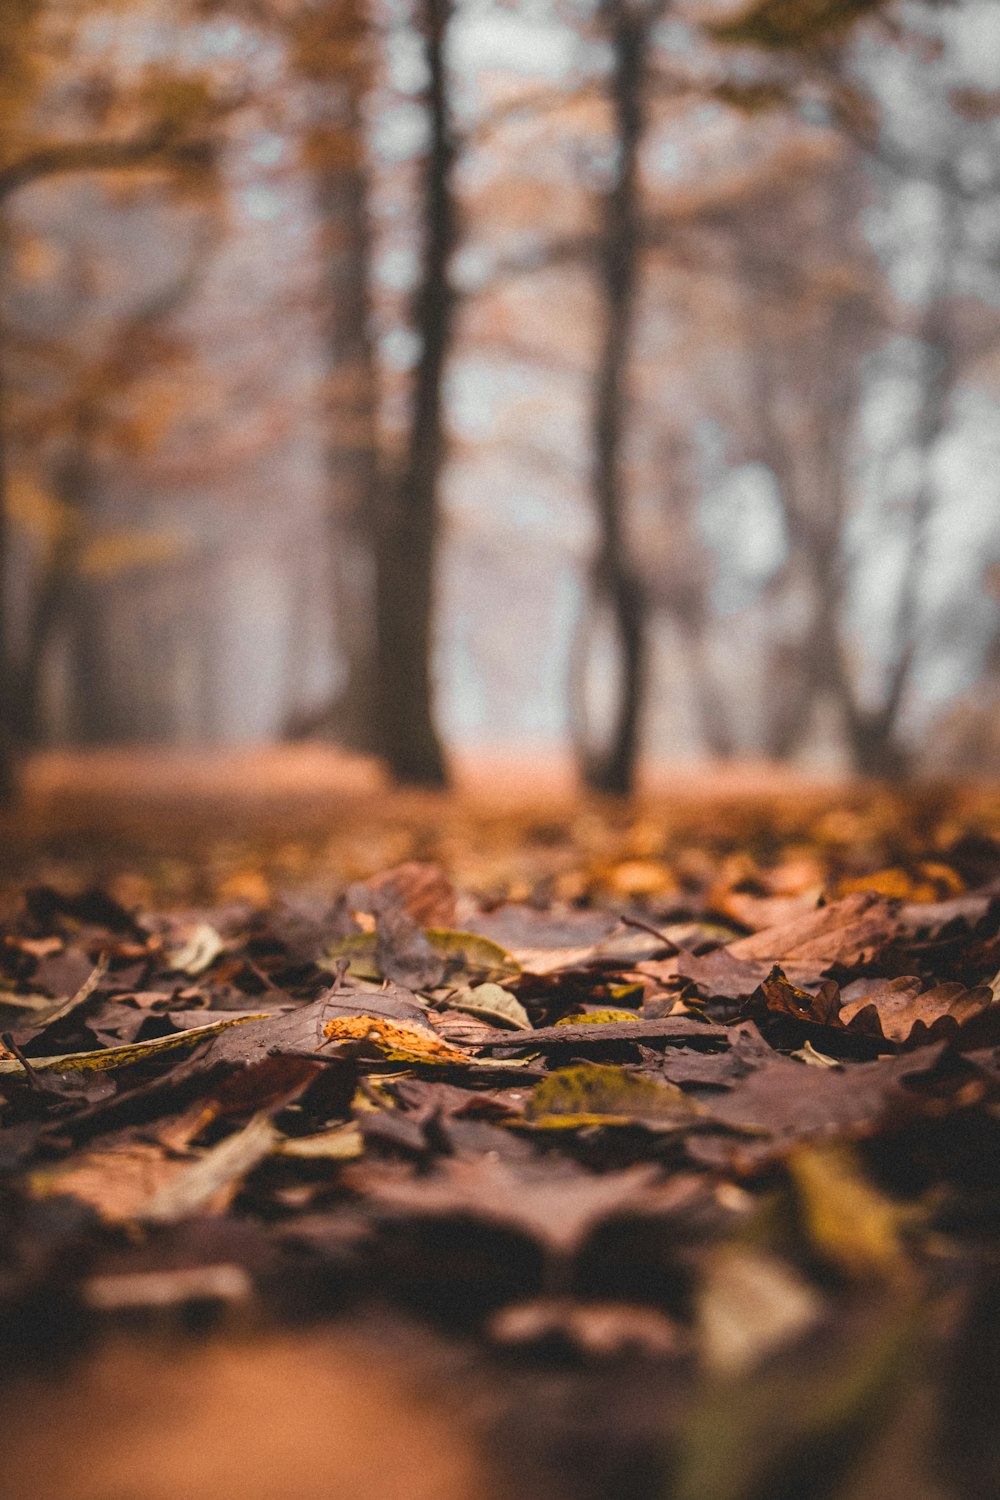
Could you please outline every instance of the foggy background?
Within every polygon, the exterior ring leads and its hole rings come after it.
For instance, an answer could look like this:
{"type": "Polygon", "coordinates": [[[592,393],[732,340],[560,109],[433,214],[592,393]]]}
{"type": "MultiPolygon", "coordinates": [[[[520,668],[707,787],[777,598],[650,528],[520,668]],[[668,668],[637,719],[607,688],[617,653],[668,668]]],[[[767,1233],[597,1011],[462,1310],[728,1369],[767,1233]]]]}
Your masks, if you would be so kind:
{"type": "Polygon", "coordinates": [[[627,790],[638,760],[761,755],[821,768],[995,774],[1000,763],[1000,9],[992,0],[875,5],[862,0],[367,0],[160,1],[128,5],[2,0],[0,382],[3,428],[4,730],[9,747],[96,744],[221,745],[313,736],[383,754],[401,780],[440,781],[449,749],[573,750],[591,786],[627,790]]]}

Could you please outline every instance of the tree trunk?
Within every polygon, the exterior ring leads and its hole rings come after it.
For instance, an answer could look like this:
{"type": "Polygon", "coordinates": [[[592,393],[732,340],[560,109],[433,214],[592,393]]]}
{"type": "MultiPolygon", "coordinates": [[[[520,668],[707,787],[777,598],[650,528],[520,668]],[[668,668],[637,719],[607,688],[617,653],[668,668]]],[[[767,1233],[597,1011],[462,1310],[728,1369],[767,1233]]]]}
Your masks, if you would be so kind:
{"type": "MultiPolygon", "coordinates": [[[[15,755],[15,743],[17,708],[15,681],[10,659],[7,611],[8,530],[7,511],[7,453],[4,423],[5,411],[3,373],[0,368],[0,806],[10,805],[16,794],[15,755]]],[[[4,253],[0,245],[0,256],[4,253]]]]}
{"type": "Polygon", "coordinates": [[[647,649],[647,602],[643,585],[629,557],[624,525],[625,491],[622,464],[629,359],[641,237],[638,172],[638,153],[644,129],[643,98],[651,24],[660,7],[633,10],[627,0],[606,0],[603,12],[613,47],[611,93],[618,158],[615,180],[604,201],[600,271],[604,319],[601,348],[593,388],[591,426],[593,437],[592,490],[600,534],[591,585],[593,605],[609,604],[614,622],[619,662],[619,687],[613,727],[607,744],[599,749],[585,747],[582,770],[584,781],[593,790],[624,796],[633,790],[645,685],[647,649]]]}
{"type": "Polygon", "coordinates": [[[15,730],[19,744],[27,748],[39,742],[41,730],[41,695],[54,633],[69,612],[79,586],[77,575],[90,498],[90,460],[96,414],[87,402],[77,414],[74,430],[68,439],[69,449],[54,473],[55,491],[64,517],[62,533],[54,539],[36,589],[23,658],[17,673],[18,697],[15,730]]]}
{"type": "Polygon", "coordinates": [[[333,589],[334,648],[345,666],[345,680],[334,700],[316,713],[296,716],[306,727],[314,723],[341,743],[360,750],[376,750],[376,675],[374,609],[375,510],[378,492],[378,394],[374,352],[369,328],[371,248],[363,109],[370,82],[369,38],[365,0],[331,0],[325,18],[341,61],[336,76],[324,79],[320,118],[310,131],[310,155],[314,165],[314,192],[322,242],[326,283],[327,457],[330,553],[333,589]]]}
{"type": "Polygon", "coordinates": [[[455,299],[449,280],[449,264],[458,229],[453,184],[455,148],[450,125],[444,48],[452,0],[421,0],[420,14],[429,79],[427,98],[430,138],[424,178],[423,266],[413,308],[413,324],[422,345],[401,472],[384,486],[380,501],[376,565],[377,675],[379,744],[394,776],[402,782],[442,787],[447,781],[446,767],[434,720],[431,666],[435,556],[439,530],[439,480],[444,457],[443,379],[453,334],[455,299]]]}

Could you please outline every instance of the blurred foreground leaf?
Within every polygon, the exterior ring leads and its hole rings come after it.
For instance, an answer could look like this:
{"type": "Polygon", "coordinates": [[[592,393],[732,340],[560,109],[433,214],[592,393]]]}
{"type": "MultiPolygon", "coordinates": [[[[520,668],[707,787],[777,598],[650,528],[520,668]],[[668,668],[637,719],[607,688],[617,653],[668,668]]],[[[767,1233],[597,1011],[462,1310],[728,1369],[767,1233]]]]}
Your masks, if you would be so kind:
{"type": "Polygon", "coordinates": [[[917,1342],[918,1314],[914,1307],[881,1309],[848,1337],[828,1338],[826,1348],[812,1348],[801,1357],[778,1358],[740,1378],[708,1381],[697,1396],[679,1434],[673,1483],[666,1490],[664,1500],[832,1500],[842,1493],[841,1484],[891,1414],[904,1389],[921,1374],[917,1342]]]}

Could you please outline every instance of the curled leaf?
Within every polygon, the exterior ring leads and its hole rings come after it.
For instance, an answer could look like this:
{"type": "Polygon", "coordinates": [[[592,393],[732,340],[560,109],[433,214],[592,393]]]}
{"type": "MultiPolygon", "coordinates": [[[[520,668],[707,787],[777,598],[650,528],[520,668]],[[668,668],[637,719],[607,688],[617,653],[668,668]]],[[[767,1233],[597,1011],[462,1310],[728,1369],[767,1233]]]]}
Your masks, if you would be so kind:
{"type": "Polygon", "coordinates": [[[430,1028],[413,1022],[396,1022],[373,1016],[334,1017],[323,1025],[324,1036],[335,1042],[353,1042],[372,1049],[383,1060],[401,1063],[469,1067],[471,1060],[467,1054],[438,1037],[430,1028]]]}
{"type": "MultiPolygon", "coordinates": [[[[263,1012],[239,1015],[155,1039],[88,1052],[81,1052],[28,1059],[33,1072],[47,1072],[62,1073],[78,1071],[102,1071],[146,1062],[164,1053],[192,1046],[198,1042],[235,1026],[251,1021],[267,1019],[267,1014],[263,1012]]],[[[0,1057],[0,1075],[25,1075],[26,1070],[20,1061],[9,1057],[0,1057]]]]}
{"type": "Polygon", "coordinates": [[[224,950],[223,940],[215,928],[207,923],[197,923],[181,936],[177,942],[167,947],[166,952],[170,969],[196,977],[209,968],[224,950]]]}
{"type": "Polygon", "coordinates": [[[478,986],[463,988],[450,995],[445,1002],[448,1008],[470,1014],[483,1019],[496,1026],[528,1031],[532,1030],[530,1019],[525,1009],[511,993],[495,983],[485,983],[478,986]]]}
{"type": "Polygon", "coordinates": [[[814,995],[790,983],[781,967],[776,964],[743,1006],[741,1012],[744,1017],[780,1016],[821,1026],[837,1025],[840,1003],[839,985],[832,981],[825,981],[814,995]]]}

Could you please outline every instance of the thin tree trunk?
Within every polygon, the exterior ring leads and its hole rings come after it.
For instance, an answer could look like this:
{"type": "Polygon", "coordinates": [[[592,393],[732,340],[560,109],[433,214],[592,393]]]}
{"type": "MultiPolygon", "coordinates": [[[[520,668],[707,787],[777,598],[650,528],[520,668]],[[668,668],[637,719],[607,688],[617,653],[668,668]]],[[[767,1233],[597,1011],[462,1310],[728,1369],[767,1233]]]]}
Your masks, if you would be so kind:
{"type": "MultiPolygon", "coordinates": [[[[16,794],[15,745],[17,710],[16,688],[10,655],[7,610],[8,535],[7,504],[7,450],[4,420],[5,410],[3,371],[0,365],[0,806],[10,805],[16,794]]],[[[2,342],[0,342],[0,358],[2,358],[2,342]]],[[[0,244],[0,258],[4,252],[0,244]]]]}
{"type": "Polygon", "coordinates": [[[381,497],[377,549],[376,590],[378,722],[380,747],[395,778],[406,783],[440,786],[447,782],[446,766],[434,720],[431,666],[435,556],[439,530],[439,480],[444,457],[443,379],[453,334],[455,299],[449,280],[449,264],[458,229],[453,184],[455,149],[448,106],[445,43],[452,0],[421,0],[420,14],[429,79],[427,98],[431,140],[425,167],[422,277],[414,299],[413,320],[422,353],[416,373],[409,430],[400,475],[385,486],[381,497]]]}
{"type": "Polygon", "coordinates": [[[619,690],[613,726],[607,745],[597,750],[587,746],[582,769],[585,782],[591,789],[622,796],[633,790],[645,685],[647,653],[647,601],[642,583],[630,559],[624,526],[625,494],[622,459],[627,397],[627,378],[637,286],[641,233],[638,172],[638,154],[644,128],[643,99],[651,26],[661,7],[633,9],[627,0],[606,0],[603,12],[613,48],[611,92],[618,160],[615,180],[605,199],[600,271],[604,319],[601,348],[594,382],[591,419],[593,438],[592,488],[600,539],[591,586],[594,603],[606,602],[612,612],[619,659],[619,690]]]}

